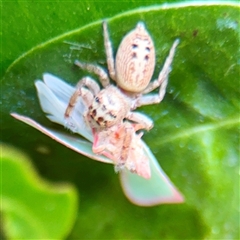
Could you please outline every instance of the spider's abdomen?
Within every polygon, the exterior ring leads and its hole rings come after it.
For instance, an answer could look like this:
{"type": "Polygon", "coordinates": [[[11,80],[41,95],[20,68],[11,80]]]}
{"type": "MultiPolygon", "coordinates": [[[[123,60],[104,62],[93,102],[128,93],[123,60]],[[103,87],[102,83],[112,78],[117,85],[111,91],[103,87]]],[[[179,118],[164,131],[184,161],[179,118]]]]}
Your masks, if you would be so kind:
{"type": "Polygon", "coordinates": [[[120,45],[117,52],[115,65],[116,65],[117,84],[123,89],[130,92],[134,92],[139,93],[145,89],[148,85],[152,77],[154,71],[155,65],[155,51],[153,42],[149,34],[146,30],[144,24],[140,22],[137,24],[136,28],[125,36],[120,45]]]}

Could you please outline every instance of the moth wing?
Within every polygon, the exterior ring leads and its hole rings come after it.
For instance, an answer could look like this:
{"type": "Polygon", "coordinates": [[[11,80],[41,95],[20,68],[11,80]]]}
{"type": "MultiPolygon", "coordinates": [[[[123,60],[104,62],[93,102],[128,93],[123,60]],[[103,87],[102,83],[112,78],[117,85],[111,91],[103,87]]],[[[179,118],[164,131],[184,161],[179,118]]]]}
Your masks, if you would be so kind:
{"type": "Polygon", "coordinates": [[[141,140],[142,146],[149,161],[151,172],[151,179],[145,179],[139,176],[128,171],[122,171],[120,174],[120,179],[123,190],[127,198],[133,203],[140,206],[152,206],[160,204],[169,203],[183,203],[184,199],[180,192],[176,188],[161,168],[158,162],[154,156],[145,143],[141,140]]]}
{"type": "Polygon", "coordinates": [[[43,76],[43,80],[45,84],[53,93],[57,98],[65,103],[69,101],[70,97],[71,97],[75,90],[75,87],[72,86],[68,84],[63,80],[53,75],[48,73],[44,73],[43,76]]]}
{"type": "Polygon", "coordinates": [[[68,135],[55,130],[44,127],[35,121],[29,118],[15,113],[11,113],[11,116],[29,125],[34,128],[53,139],[54,140],[79,153],[92,159],[106,163],[112,163],[112,161],[107,158],[103,156],[94,154],[92,151],[92,143],[78,136],[72,135],[68,135]]]}
{"type": "MultiPolygon", "coordinates": [[[[66,126],[66,121],[64,117],[64,114],[68,104],[69,100],[75,89],[58,78],[50,74],[44,74],[44,82],[37,80],[35,83],[41,107],[51,121],[66,126]]],[[[85,106],[80,98],[76,105],[70,120],[73,125],[75,126],[74,129],[71,129],[72,131],[77,133],[89,140],[92,141],[93,137],[90,127],[87,125],[83,115],[83,113],[85,110],[85,106]]]]}

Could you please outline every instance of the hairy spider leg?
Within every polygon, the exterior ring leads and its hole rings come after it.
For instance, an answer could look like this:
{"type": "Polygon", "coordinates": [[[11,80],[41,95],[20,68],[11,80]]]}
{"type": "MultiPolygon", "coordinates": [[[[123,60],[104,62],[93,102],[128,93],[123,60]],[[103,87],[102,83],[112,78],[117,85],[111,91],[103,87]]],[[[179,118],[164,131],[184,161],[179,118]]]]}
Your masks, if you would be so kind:
{"type": "Polygon", "coordinates": [[[69,101],[69,103],[64,114],[65,118],[69,118],[80,96],[82,97],[85,103],[86,103],[88,107],[92,101],[94,96],[97,95],[100,90],[100,88],[99,86],[92,78],[88,77],[83,77],[78,83],[75,91],[71,97],[69,101]],[[90,91],[85,91],[84,92],[83,87],[87,87],[89,90],[90,91]]]}
{"type": "Polygon", "coordinates": [[[87,70],[90,72],[91,72],[97,75],[100,81],[102,86],[105,87],[109,85],[110,85],[110,80],[105,70],[104,69],[97,65],[85,63],[83,63],[77,60],[74,61],[75,65],[76,65],[82,69],[87,70]]]}
{"type": "Polygon", "coordinates": [[[147,87],[147,88],[141,93],[146,94],[152,91],[158,87],[159,87],[159,92],[158,94],[146,95],[141,96],[135,100],[134,106],[133,109],[145,105],[155,104],[160,103],[163,99],[166,92],[166,88],[168,83],[168,76],[171,70],[171,66],[175,53],[176,48],[179,43],[179,39],[178,39],[176,40],[175,40],[170,50],[168,57],[167,57],[162,70],[159,74],[158,79],[157,79],[150,83],[147,87]]]}

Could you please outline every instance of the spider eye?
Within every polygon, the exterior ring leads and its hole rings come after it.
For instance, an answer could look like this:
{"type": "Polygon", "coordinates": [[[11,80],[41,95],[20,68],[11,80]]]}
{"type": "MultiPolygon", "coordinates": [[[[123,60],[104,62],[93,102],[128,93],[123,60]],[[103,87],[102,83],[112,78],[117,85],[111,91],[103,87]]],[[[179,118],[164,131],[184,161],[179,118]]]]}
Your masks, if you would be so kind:
{"type": "Polygon", "coordinates": [[[103,117],[99,117],[97,121],[100,123],[103,122],[104,118],[103,120],[103,117]]]}
{"type": "Polygon", "coordinates": [[[113,118],[116,119],[117,117],[117,116],[110,112],[109,111],[109,115],[113,118]]]}
{"type": "Polygon", "coordinates": [[[92,112],[91,116],[95,117],[97,114],[96,110],[95,108],[92,112]]]}
{"type": "Polygon", "coordinates": [[[132,44],[132,48],[135,49],[139,46],[136,44],[132,44]]]}

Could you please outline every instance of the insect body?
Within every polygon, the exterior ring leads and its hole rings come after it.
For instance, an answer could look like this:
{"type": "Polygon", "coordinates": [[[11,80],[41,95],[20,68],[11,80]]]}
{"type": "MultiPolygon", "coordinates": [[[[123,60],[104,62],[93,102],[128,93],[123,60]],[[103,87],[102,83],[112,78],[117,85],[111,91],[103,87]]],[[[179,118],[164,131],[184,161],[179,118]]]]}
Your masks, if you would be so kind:
{"type": "Polygon", "coordinates": [[[93,132],[94,136],[94,140],[93,144],[92,149],[95,153],[103,155],[114,161],[115,167],[116,172],[120,171],[125,168],[126,168],[133,173],[137,173],[138,175],[148,179],[152,176],[151,175],[148,158],[145,153],[140,140],[142,133],[136,134],[136,130],[134,124],[124,121],[123,123],[115,125],[111,127],[104,130],[99,131],[98,132],[96,128],[93,132]]]}
{"type": "MultiPolygon", "coordinates": [[[[150,83],[155,66],[155,51],[153,42],[143,23],[139,22],[134,30],[133,30],[124,37],[117,52],[115,62],[114,60],[112,47],[107,28],[107,23],[103,21],[104,41],[109,74],[112,80],[116,81],[116,85],[110,84],[110,80],[108,74],[99,66],[75,61],[75,65],[94,73],[98,76],[103,87],[102,91],[96,82],[89,77],[85,77],[78,82],[76,90],[70,99],[69,104],[65,112],[66,125],[72,128],[71,119],[71,114],[79,96],[85,103],[88,110],[85,114],[86,120],[92,129],[94,136],[93,152],[106,155],[107,151],[110,157],[116,164],[117,168],[124,166],[130,170],[140,175],[140,170],[136,167],[139,163],[133,167],[129,167],[129,163],[137,162],[138,156],[141,152],[141,145],[138,140],[140,135],[136,135],[136,131],[142,129],[150,130],[153,126],[153,121],[143,114],[132,111],[143,105],[155,104],[161,102],[165,94],[170,70],[176,47],[179,41],[175,41],[166,60],[162,70],[159,74],[158,78],[150,83]],[[159,93],[150,95],[146,94],[159,87],[159,93]],[[103,142],[107,142],[107,147],[103,147],[103,142]],[[124,147],[130,146],[127,151],[124,147]],[[113,141],[118,148],[114,147],[113,141]],[[103,148],[100,152],[99,147],[103,148]],[[120,153],[117,152],[120,148],[120,153]]],[[[142,162],[140,165],[145,166],[142,162]]]]}

